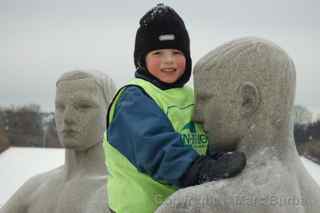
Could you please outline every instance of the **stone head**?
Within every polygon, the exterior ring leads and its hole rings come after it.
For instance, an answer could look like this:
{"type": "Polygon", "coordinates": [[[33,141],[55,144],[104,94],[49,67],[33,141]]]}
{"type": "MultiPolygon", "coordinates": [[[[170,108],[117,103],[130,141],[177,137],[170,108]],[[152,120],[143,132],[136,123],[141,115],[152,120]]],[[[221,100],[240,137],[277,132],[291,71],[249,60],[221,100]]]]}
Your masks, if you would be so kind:
{"type": "Polygon", "coordinates": [[[226,149],[236,146],[239,141],[248,133],[249,129],[257,125],[266,126],[272,126],[279,129],[281,125],[288,125],[290,114],[294,100],[295,88],[295,70],[293,62],[283,50],[273,43],[269,41],[257,38],[242,38],[227,43],[213,50],[199,60],[194,69],[194,85],[196,101],[196,105],[193,119],[197,122],[203,123],[205,131],[207,132],[209,139],[209,148],[211,143],[218,148],[226,149]]]}
{"type": "Polygon", "coordinates": [[[103,136],[106,126],[106,117],[108,105],[110,103],[115,92],[115,86],[112,80],[106,75],[96,71],[71,71],[63,74],[58,80],[56,84],[55,113],[55,118],[58,136],[60,141],[64,147],[77,150],[85,150],[102,141],[103,136]]]}

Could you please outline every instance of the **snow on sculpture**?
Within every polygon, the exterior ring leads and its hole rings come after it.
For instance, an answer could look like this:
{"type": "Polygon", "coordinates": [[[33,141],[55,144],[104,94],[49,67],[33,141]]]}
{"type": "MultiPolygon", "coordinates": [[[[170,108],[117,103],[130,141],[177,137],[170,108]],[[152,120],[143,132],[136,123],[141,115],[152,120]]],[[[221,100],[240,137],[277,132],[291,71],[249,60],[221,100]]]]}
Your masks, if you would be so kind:
{"type": "Polygon", "coordinates": [[[295,68],[293,62],[281,48],[269,41],[257,38],[242,38],[227,43],[215,49],[201,59],[194,68],[194,85],[196,100],[196,106],[194,120],[203,123],[209,139],[209,154],[219,150],[238,150],[244,152],[247,157],[247,166],[241,174],[234,178],[210,182],[200,185],[179,190],[166,200],[156,213],[176,213],[189,212],[206,213],[210,212],[219,213],[318,213],[320,208],[320,189],[305,169],[299,157],[294,143],[292,114],[295,92],[295,68]]]}
{"type": "Polygon", "coordinates": [[[56,83],[55,118],[59,140],[66,149],[65,154],[65,164],[55,169],[45,173],[37,175],[28,180],[9,200],[0,211],[2,213],[89,213],[93,212],[98,213],[104,213],[109,212],[107,205],[107,196],[105,188],[106,182],[106,170],[104,162],[104,153],[102,147],[102,141],[105,130],[107,108],[115,92],[115,87],[113,82],[109,77],[102,73],[95,71],[71,71],[63,74],[56,83]]]}

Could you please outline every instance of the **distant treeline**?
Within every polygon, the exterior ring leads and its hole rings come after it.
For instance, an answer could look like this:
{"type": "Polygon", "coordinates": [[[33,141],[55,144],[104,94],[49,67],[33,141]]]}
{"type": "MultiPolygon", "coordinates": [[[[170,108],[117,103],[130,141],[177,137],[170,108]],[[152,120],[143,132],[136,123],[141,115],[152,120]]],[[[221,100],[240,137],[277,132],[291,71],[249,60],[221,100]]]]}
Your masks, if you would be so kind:
{"type": "MultiPolygon", "coordinates": [[[[23,106],[0,107],[0,152],[10,146],[47,147],[61,147],[57,137],[57,135],[53,112],[48,113],[42,112],[39,105],[35,104],[23,106]]],[[[302,124],[296,123],[294,129],[294,135],[297,148],[300,154],[305,155],[310,158],[319,159],[320,163],[320,120],[312,123],[302,124]]]]}
{"type": "Polygon", "coordinates": [[[40,106],[35,104],[23,106],[0,107],[0,152],[7,148],[9,145],[16,146],[41,147],[61,147],[60,143],[58,142],[54,119],[54,113],[45,113],[40,111],[40,106]]]}
{"type": "Polygon", "coordinates": [[[295,124],[294,133],[295,140],[297,147],[298,151],[300,154],[312,159],[318,163],[320,163],[320,120],[318,120],[318,121],[306,124],[295,124]]]}

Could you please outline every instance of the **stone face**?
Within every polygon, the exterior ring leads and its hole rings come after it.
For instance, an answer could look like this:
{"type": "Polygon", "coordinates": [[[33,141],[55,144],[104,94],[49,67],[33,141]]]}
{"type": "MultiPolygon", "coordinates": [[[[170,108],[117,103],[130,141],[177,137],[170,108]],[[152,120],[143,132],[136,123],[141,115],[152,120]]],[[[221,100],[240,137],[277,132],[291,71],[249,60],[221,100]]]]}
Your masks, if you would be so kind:
{"type": "Polygon", "coordinates": [[[104,213],[109,212],[107,204],[106,181],[106,170],[104,162],[104,155],[102,147],[102,140],[105,129],[107,108],[115,92],[115,87],[113,81],[107,76],[99,72],[81,71],[74,71],[63,74],[57,82],[56,98],[55,103],[56,107],[55,116],[58,137],[61,143],[66,149],[65,160],[65,164],[58,168],[42,174],[33,177],[25,183],[9,200],[0,211],[2,213],[41,213],[45,212],[50,213],[84,213],[99,212],[104,213]]]}
{"type": "Polygon", "coordinates": [[[296,150],[293,137],[293,123],[292,114],[295,91],[295,68],[291,59],[280,47],[269,41],[257,38],[242,38],[227,43],[215,49],[199,60],[195,67],[194,74],[194,85],[196,100],[196,107],[194,115],[194,120],[203,124],[209,139],[209,153],[218,150],[226,151],[231,150],[243,151],[247,157],[247,165],[241,174],[233,178],[210,182],[200,185],[178,190],[156,211],[157,213],[184,212],[246,213],[261,212],[284,212],[315,213],[319,211],[320,205],[320,189],[304,168],[296,150]]]}

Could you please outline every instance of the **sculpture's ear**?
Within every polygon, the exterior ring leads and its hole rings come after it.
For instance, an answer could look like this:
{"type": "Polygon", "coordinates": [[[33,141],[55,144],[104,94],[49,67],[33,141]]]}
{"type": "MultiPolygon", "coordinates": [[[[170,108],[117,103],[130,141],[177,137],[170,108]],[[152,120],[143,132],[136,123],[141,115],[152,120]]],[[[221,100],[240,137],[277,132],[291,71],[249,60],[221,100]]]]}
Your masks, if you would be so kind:
{"type": "Polygon", "coordinates": [[[240,112],[243,117],[250,117],[256,112],[259,107],[261,98],[257,87],[251,82],[245,82],[240,85],[239,89],[238,89],[241,100],[241,112],[240,112]]]}

